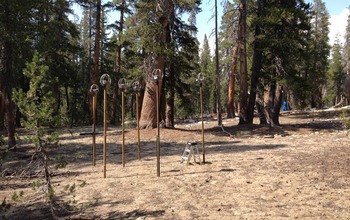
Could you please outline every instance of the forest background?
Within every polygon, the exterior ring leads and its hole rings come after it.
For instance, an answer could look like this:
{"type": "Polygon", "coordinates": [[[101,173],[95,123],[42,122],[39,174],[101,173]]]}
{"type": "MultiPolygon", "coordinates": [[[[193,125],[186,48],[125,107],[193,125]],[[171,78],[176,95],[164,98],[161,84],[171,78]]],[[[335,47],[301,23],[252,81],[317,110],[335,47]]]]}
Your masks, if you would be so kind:
{"type": "MultiPolygon", "coordinates": [[[[35,115],[45,114],[45,117],[36,117],[36,126],[54,127],[88,125],[92,123],[92,99],[89,91],[91,84],[99,84],[99,78],[104,74],[110,74],[113,83],[108,88],[108,117],[111,124],[121,123],[121,101],[118,81],[123,77],[130,83],[137,81],[142,85],[139,108],[136,109],[134,92],[129,88],[126,98],[127,118],[132,120],[138,110],[141,114],[140,128],[156,128],[155,83],[148,78],[154,69],[159,69],[165,74],[160,83],[160,120],[165,127],[173,128],[176,118],[199,118],[199,87],[195,80],[200,72],[204,78],[203,93],[204,112],[206,116],[216,116],[219,126],[223,117],[240,117],[239,124],[253,123],[254,111],[259,115],[260,123],[278,127],[281,107],[284,101],[287,109],[321,108],[346,104],[346,78],[349,73],[350,31],[349,14],[345,23],[344,37],[339,35],[330,42],[330,30],[335,26],[324,2],[320,0],[310,1],[273,1],[265,0],[215,1],[203,2],[198,0],[166,1],[119,0],[106,2],[99,0],[52,1],[46,0],[21,2],[4,0],[0,4],[0,33],[0,71],[0,130],[7,129],[8,148],[16,146],[15,130],[35,115]],[[204,8],[212,8],[204,17],[197,17],[204,8]],[[74,14],[77,7],[81,9],[81,19],[75,19],[74,14]],[[204,24],[210,32],[198,32],[204,24]],[[40,111],[31,112],[35,108],[40,111]]],[[[103,93],[98,92],[97,122],[102,123],[103,110],[102,105],[103,93]]]]}

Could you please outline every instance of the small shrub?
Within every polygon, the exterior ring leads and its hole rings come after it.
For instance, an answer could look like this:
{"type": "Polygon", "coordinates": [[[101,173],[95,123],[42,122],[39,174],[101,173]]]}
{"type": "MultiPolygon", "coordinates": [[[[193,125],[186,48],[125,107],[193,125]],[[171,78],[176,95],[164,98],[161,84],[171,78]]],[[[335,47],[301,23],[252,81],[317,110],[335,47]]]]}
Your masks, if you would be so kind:
{"type": "Polygon", "coordinates": [[[41,187],[43,185],[41,181],[42,180],[36,180],[37,181],[33,181],[31,184],[31,187],[34,191],[41,187]]]}

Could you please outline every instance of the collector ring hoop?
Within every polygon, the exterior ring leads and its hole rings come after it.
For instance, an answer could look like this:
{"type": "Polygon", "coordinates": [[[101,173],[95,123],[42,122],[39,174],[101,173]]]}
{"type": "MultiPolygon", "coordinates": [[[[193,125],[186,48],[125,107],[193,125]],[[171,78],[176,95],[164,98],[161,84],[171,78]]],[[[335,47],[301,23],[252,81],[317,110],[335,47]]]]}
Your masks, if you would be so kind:
{"type": "Polygon", "coordinates": [[[125,78],[121,78],[118,82],[118,85],[120,89],[125,90],[128,86],[128,84],[125,78]]]}
{"type": "Polygon", "coordinates": [[[137,81],[133,82],[132,86],[134,90],[134,91],[139,92],[141,90],[141,86],[139,82],[140,81],[137,81]]]}
{"type": "Polygon", "coordinates": [[[163,78],[163,75],[161,70],[159,69],[154,69],[152,72],[152,77],[154,81],[157,81],[163,78]]]}
{"type": "Polygon", "coordinates": [[[96,84],[92,84],[89,91],[90,91],[91,94],[97,94],[99,90],[98,85],[96,84]]]}
{"type": "Polygon", "coordinates": [[[107,74],[103,74],[100,79],[100,84],[103,86],[109,86],[111,83],[111,79],[109,75],[107,74]]]}

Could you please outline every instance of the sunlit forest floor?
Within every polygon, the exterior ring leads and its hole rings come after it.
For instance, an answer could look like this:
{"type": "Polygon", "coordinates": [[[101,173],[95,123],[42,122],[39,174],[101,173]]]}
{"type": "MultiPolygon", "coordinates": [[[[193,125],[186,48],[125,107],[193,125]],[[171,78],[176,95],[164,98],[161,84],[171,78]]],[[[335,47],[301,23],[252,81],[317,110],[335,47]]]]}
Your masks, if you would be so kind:
{"type": "MultiPolygon", "coordinates": [[[[141,130],[141,160],[137,160],[137,130],[127,129],[125,135],[126,163],[124,168],[121,163],[121,152],[122,136],[120,127],[109,127],[107,141],[107,177],[103,179],[103,144],[102,127],[98,127],[96,166],[92,166],[91,158],[92,136],[82,134],[90,132],[91,127],[84,127],[61,130],[60,147],[50,150],[50,158],[59,158],[69,163],[65,167],[57,170],[52,167],[54,191],[59,203],[69,211],[61,215],[62,219],[230,219],[350,219],[350,138],[343,122],[349,118],[344,119],[340,116],[344,110],[331,111],[291,111],[283,112],[280,121],[282,126],[275,128],[258,125],[258,119],[254,125],[238,126],[238,119],[223,119],[224,130],[218,126],[215,120],[205,120],[205,164],[197,164],[192,160],[190,166],[185,166],[180,160],[187,142],[197,142],[201,155],[201,124],[197,121],[178,123],[175,129],[160,129],[161,148],[160,169],[160,177],[157,177],[156,156],[156,130],[141,130]]],[[[1,166],[0,198],[3,203],[1,216],[11,219],[51,219],[50,210],[39,192],[32,189],[31,185],[37,178],[16,177],[12,172],[26,165],[30,160],[33,147],[23,142],[18,145],[18,152],[11,152],[1,166]],[[11,205],[4,208],[4,202],[11,205]]]]}

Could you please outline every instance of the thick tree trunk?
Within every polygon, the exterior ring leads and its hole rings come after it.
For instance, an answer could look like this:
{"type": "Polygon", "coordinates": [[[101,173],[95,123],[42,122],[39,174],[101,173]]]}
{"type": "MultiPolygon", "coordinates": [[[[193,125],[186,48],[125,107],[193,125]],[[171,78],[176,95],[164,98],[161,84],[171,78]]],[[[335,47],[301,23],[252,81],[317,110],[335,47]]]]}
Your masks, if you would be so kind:
{"type": "Polygon", "coordinates": [[[166,127],[169,128],[174,128],[174,94],[173,92],[169,92],[168,98],[167,101],[167,110],[166,108],[167,112],[166,115],[167,115],[166,120],[166,127]]]}
{"type": "Polygon", "coordinates": [[[270,123],[271,127],[280,126],[279,119],[280,111],[282,104],[282,99],[283,91],[282,86],[280,86],[277,82],[276,85],[274,89],[274,101],[273,106],[271,110],[272,110],[271,118],[271,122],[270,123]]]}
{"type": "Polygon", "coordinates": [[[256,102],[256,106],[257,110],[259,116],[260,124],[263,125],[267,124],[267,121],[266,116],[264,110],[264,104],[263,100],[260,99],[260,96],[259,98],[257,94],[256,102]]]}
{"type": "Polygon", "coordinates": [[[239,124],[245,124],[248,122],[247,119],[247,114],[248,92],[248,85],[247,66],[246,45],[246,38],[247,20],[246,22],[247,16],[247,0],[242,0],[240,1],[239,12],[239,26],[238,39],[239,43],[240,75],[240,105],[239,124]]]}
{"type": "MultiPolygon", "coordinates": [[[[141,113],[140,120],[140,129],[146,129],[153,128],[157,127],[156,108],[156,90],[157,86],[155,82],[150,79],[152,77],[148,77],[146,84],[141,113]]],[[[167,31],[169,24],[168,17],[170,13],[173,13],[174,7],[171,1],[159,1],[157,5],[157,10],[162,13],[158,20],[162,27],[161,31],[158,38],[161,44],[166,43],[167,39],[167,31]]],[[[155,60],[150,69],[152,71],[159,68],[164,76],[165,64],[165,54],[158,54],[155,60]]],[[[158,90],[159,98],[158,102],[160,102],[160,98],[162,94],[162,87],[163,81],[159,79],[158,84],[158,90]]],[[[151,75],[151,72],[147,74],[151,75]]]]}
{"type": "Polygon", "coordinates": [[[229,84],[228,95],[227,114],[227,118],[234,118],[235,116],[234,96],[235,88],[235,80],[237,67],[238,53],[238,46],[235,46],[233,50],[233,53],[231,65],[231,71],[229,84]]]}
{"type": "MultiPolygon", "coordinates": [[[[155,82],[150,79],[148,79],[146,84],[144,96],[143,100],[141,113],[139,127],[140,125],[140,129],[148,129],[157,127],[156,121],[156,90],[157,86],[155,82]]],[[[156,69],[160,69],[163,74],[165,64],[165,60],[163,56],[159,56],[156,60],[155,64],[153,65],[152,70],[156,69]]],[[[162,89],[162,80],[158,82],[158,90],[159,98],[158,102],[160,102],[160,98],[162,89]]]]}

